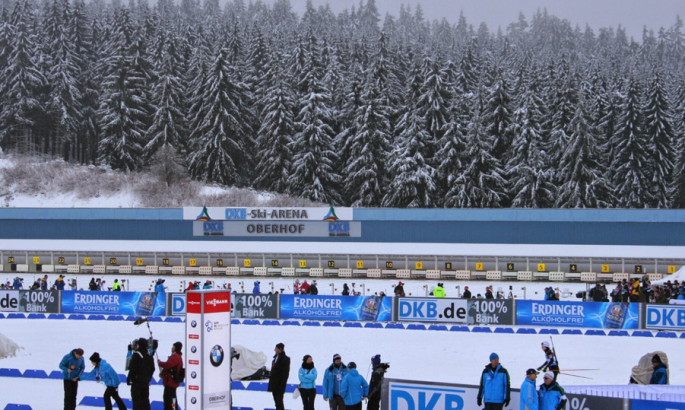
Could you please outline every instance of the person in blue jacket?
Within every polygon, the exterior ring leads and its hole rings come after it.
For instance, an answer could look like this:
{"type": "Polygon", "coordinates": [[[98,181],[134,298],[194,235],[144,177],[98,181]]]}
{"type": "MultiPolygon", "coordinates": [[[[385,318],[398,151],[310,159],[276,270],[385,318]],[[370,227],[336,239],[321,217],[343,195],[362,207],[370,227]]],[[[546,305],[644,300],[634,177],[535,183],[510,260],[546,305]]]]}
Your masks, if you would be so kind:
{"type": "Polygon", "coordinates": [[[662,361],[659,355],[655,354],[652,358],[651,362],[654,368],[654,370],[650,380],[650,384],[667,385],[668,381],[667,367],[662,361]]]}
{"type": "Polygon", "coordinates": [[[540,386],[539,393],[539,410],[560,410],[565,409],[567,398],[564,390],[558,383],[554,381],[554,376],[553,372],[549,371],[544,374],[544,383],[540,386]]]}
{"type": "Polygon", "coordinates": [[[254,285],[252,293],[255,294],[259,294],[260,292],[260,281],[254,281],[254,285]]]}
{"type": "Polygon", "coordinates": [[[127,408],[123,401],[118,394],[118,386],[120,382],[119,376],[112,366],[100,357],[98,352],[94,352],[89,359],[94,367],[91,371],[85,374],[80,378],[83,380],[90,379],[94,379],[99,382],[102,381],[106,387],[104,394],[105,410],[112,410],[112,406],[111,399],[114,398],[119,410],[126,410],[127,408]]]}
{"type": "Polygon", "coordinates": [[[159,277],[155,285],[154,290],[158,295],[157,298],[159,300],[164,300],[165,294],[165,288],[164,284],[165,280],[159,277]]]}
{"type": "Polygon", "coordinates": [[[64,399],[64,410],[75,410],[78,386],[78,381],[84,372],[85,366],[83,358],[84,351],[80,348],[76,348],[64,356],[60,362],[59,367],[63,373],[63,380],[65,396],[64,399]]]}
{"type": "Polygon", "coordinates": [[[477,402],[478,406],[485,404],[485,410],[502,410],[504,406],[508,406],[510,401],[510,378],[507,371],[499,362],[499,357],[496,353],[492,353],[489,357],[490,363],[486,365],[481,376],[480,385],[477,397],[477,402]]]}
{"type": "Polygon", "coordinates": [[[333,363],[325,370],[323,381],[323,391],[324,401],[329,402],[329,406],[331,410],[345,410],[345,405],[344,400],[341,394],[341,387],[342,381],[348,370],[344,363],[342,363],[341,356],[338,354],[334,354],[333,359],[333,363]]]}
{"type": "Polygon", "coordinates": [[[343,379],[341,385],[341,395],[343,398],[346,406],[346,410],[362,410],[362,400],[367,399],[369,392],[369,386],[365,379],[357,372],[356,365],[353,361],[348,364],[348,372],[343,379]]]}
{"type": "Polygon", "coordinates": [[[305,355],[300,369],[299,368],[298,377],[300,382],[299,386],[300,394],[303,404],[303,410],[315,410],[314,404],[316,396],[316,387],[317,371],[314,365],[312,357],[309,355],[305,355]]]}
{"type": "Polygon", "coordinates": [[[520,410],[539,410],[539,398],[536,386],[536,382],[538,371],[531,368],[526,371],[526,377],[523,382],[520,389],[520,410]]]}
{"type": "Polygon", "coordinates": [[[17,289],[22,289],[23,285],[23,279],[19,277],[15,277],[12,288],[16,290],[17,289]]]}

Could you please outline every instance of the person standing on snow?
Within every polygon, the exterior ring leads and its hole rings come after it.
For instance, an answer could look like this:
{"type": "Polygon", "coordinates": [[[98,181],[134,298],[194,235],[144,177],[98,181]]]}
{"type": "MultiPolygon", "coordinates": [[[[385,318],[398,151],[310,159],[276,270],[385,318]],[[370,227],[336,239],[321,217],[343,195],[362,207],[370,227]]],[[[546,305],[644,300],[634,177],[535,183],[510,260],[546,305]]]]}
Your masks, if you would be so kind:
{"type": "Polygon", "coordinates": [[[554,381],[554,373],[549,371],[544,374],[544,383],[540,386],[539,393],[539,410],[560,410],[565,409],[567,398],[564,390],[558,383],[554,381]]]}
{"type": "Polygon", "coordinates": [[[254,281],[254,284],[252,293],[255,294],[259,294],[260,292],[260,281],[254,281]]]}
{"type": "Polygon", "coordinates": [[[369,389],[367,410],[379,410],[380,408],[381,391],[383,379],[389,365],[381,362],[381,354],[376,354],[370,359],[373,367],[371,378],[369,384],[369,389]]]}
{"type": "Polygon", "coordinates": [[[539,396],[536,387],[536,381],[538,372],[534,369],[528,369],[526,372],[526,377],[523,382],[520,389],[520,410],[539,410],[539,396]]]}
{"type": "Polygon", "coordinates": [[[482,373],[477,398],[478,407],[485,403],[485,410],[502,410],[504,406],[508,406],[510,401],[510,378],[507,371],[499,362],[499,356],[495,353],[491,353],[489,357],[490,363],[486,365],[482,373]]]}
{"type": "Polygon", "coordinates": [[[274,349],[275,353],[272,363],[269,382],[267,391],[272,392],[276,410],[284,410],[284,405],[283,400],[289,376],[290,366],[290,358],[285,353],[283,343],[278,343],[274,349]]]}
{"type": "Polygon", "coordinates": [[[54,285],[56,289],[61,291],[65,289],[64,275],[62,275],[60,274],[58,278],[55,280],[54,285]]]}
{"type": "Polygon", "coordinates": [[[659,355],[655,354],[652,358],[651,362],[654,368],[654,370],[650,380],[650,384],[664,385],[668,385],[668,380],[667,367],[663,363],[659,355]]]}
{"type": "Polygon", "coordinates": [[[560,371],[558,361],[555,352],[550,347],[550,343],[547,341],[543,341],[541,344],[541,348],[544,352],[546,361],[541,365],[536,370],[545,372],[549,370],[554,374],[554,381],[556,381],[559,371],[560,371]]]}
{"type": "Polygon", "coordinates": [[[433,291],[433,295],[437,298],[443,298],[446,296],[444,288],[442,283],[438,283],[436,287],[433,291]]]}
{"type": "Polygon", "coordinates": [[[131,385],[131,394],[133,405],[133,410],[150,410],[149,391],[149,387],[150,381],[155,371],[154,359],[150,356],[148,349],[148,343],[147,339],[141,338],[135,342],[135,351],[133,352],[129,366],[129,372],[127,378],[127,385],[131,385]]]}
{"type": "Polygon", "coordinates": [[[347,372],[347,367],[342,362],[340,354],[334,354],[333,359],[333,363],[326,369],[323,380],[323,393],[324,401],[329,401],[330,410],[345,410],[345,403],[341,393],[341,387],[342,381],[347,372]]]}
{"type": "Polygon", "coordinates": [[[362,400],[367,399],[369,392],[369,385],[359,373],[356,368],[356,364],[353,362],[348,363],[348,372],[344,377],[341,383],[341,396],[343,397],[346,408],[346,410],[362,410],[362,400]]]}
{"type": "Polygon", "coordinates": [[[117,280],[119,279],[114,279],[113,287],[112,290],[115,291],[121,291],[121,283],[117,280]]]}
{"type": "Polygon", "coordinates": [[[165,288],[164,284],[165,280],[161,278],[158,278],[155,285],[154,290],[157,294],[157,300],[165,300],[165,288]]]}
{"type": "Polygon", "coordinates": [[[100,357],[99,353],[94,352],[89,359],[94,367],[92,371],[82,376],[81,380],[94,379],[97,381],[102,381],[106,387],[104,394],[104,402],[106,410],[112,410],[112,406],[111,399],[113,398],[115,401],[119,410],[126,410],[127,408],[125,404],[118,394],[118,386],[120,382],[117,372],[113,369],[111,365],[100,357]]]}
{"type": "Polygon", "coordinates": [[[307,291],[307,294],[314,295],[318,295],[317,281],[315,280],[314,279],[312,283],[309,287],[307,291]]]}
{"type": "Polygon", "coordinates": [[[396,297],[404,297],[405,295],[405,291],[403,285],[403,284],[400,280],[397,285],[396,285],[394,289],[394,293],[396,297]]]}
{"type": "Polygon", "coordinates": [[[171,354],[165,362],[158,359],[157,362],[158,366],[162,371],[161,376],[163,381],[164,389],[163,396],[164,410],[171,410],[175,408],[174,403],[177,403],[176,391],[180,384],[174,380],[172,369],[174,373],[178,374],[183,366],[182,351],[182,343],[177,341],[172,345],[171,354]]]}
{"type": "Polygon", "coordinates": [[[59,367],[63,371],[64,397],[64,410],[74,410],[76,407],[76,402],[78,386],[78,381],[84,372],[85,366],[83,358],[84,351],[80,348],[76,348],[64,356],[60,362],[59,367]]]}
{"type": "Polygon", "coordinates": [[[303,404],[303,410],[315,410],[314,403],[316,396],[316,380],[318,375],[311,356],[309,355],[305,355],[300,369],[299,368],[298,377],[300,382],[299,386],[300,394],[303,404]]]}
{"type": "Polygon", "coordinates": [[[462,296],[463,299],[469,299],[473,296],[472,295],[470,291],[468,286],[465,286],[463,295],[462,296]]]}

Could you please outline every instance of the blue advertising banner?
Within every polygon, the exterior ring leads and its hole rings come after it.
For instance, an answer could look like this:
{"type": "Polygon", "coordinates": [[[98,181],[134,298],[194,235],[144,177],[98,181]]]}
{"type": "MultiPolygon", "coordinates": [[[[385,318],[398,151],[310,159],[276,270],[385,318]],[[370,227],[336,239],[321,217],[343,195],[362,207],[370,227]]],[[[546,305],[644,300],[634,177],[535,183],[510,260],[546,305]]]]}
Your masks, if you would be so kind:
{"type": "Polygon", "coordinates": [[[137,315],[144,316],[161,316],[165,315],[165,304],[157,302],[157,292],[117,292],[113,291],[109,292],[91,291],[62,291],[62,313],[103,314],[137,315]]]}
{"type": "Polygon", "coordinates": [[[656,329],[685,330],[685,306],[663,305],[647,305],[645,315],[645,329],[656,329]]]}
{"type": "Polygon", "coordinates": [[[685,403],[661,401],[634,400],[633,400],[631,400],[630,405],[632,410],[685,410],[685,403]]]}
{"type": "Polygon", "coordinates": [[[280,306],[281,319],[331,320],[366,321],[392,321],[392,298],[376,296],[329,296],[307,295],[281,295],[280,306]]]}
{"type": "Polygon", "coordinates": [[[589,328],[639,329],[639,303],[630,304],[624,303],[549,301],[541,301],[521,300],[516,303],[516,325],[555,326],[589,328]]]}

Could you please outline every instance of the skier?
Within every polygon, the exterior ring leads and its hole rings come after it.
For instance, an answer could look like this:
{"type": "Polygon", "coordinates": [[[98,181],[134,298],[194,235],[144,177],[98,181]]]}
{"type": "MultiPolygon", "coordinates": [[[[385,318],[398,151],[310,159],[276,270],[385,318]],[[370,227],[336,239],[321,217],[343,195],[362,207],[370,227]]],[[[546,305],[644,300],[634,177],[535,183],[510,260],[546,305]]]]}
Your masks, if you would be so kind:
{"type": "Polygon", "coordinates": [[[306,280],[304,280],[299,289],[300,290],[300,294],[305,295],[303,294],[308,294],[308,291],[310,286],[306,280]]]}
{"type": "Polygon", "coordinates": [[[150,410],[149,391],[149,386],[151,378],[155,371],[154,360],[150,355],[148,349],[148,343],[147,339],[141,338],[135,342],[135,350],[132,355],[129,367],[129,372],[127,378],[127,385],[131,385],[131,394],[133,405],[133,410],[150,410]]]}
{"type": "Polygon", "coordinates": [[[98,287],[96,283],[95,278],[91,278],[91,281],[89,282],[88,289],[91,291],[97,291],[98,289],[98,287]]]}
{"type": "Polygon", "coordinates": [[[64,290],[65,286],[64,277],[65,276],[60,274],[58,278],[55,280],[54,285],[56,289],[57,290],[61,291],[64,290]]]}
{"type": "Polygon", "coordinates": [[[157,300],[165,300],[165,288],[164,284],[165,280],[161,278],[159,278],[156,282],[154,290],[157,294],[157,300]]]}
{"type": "Polygon", "coordinates": [[[274,349],[275,353],[273,358],[268,386],[268,391],[271,392],[274,400],[276,410],[284,410],[284,405],[283,401],[290,369],[290,358],[285,353],[283,343],[278,343],[274,349]]]}
{"type": "Polygon", "coordinates": [[[115,291],[121,291],[121,283],[117,280],[119,279],[114,279],[113,287],[112,290],[115,291]]]}
{"type": "Polygon", "coordinates": [[[470,291],[468,286],[465,286],[463,296],[462,294],[462,298],[466,299],[470,299],[472,296],[471,292],[470,291]]]}
{"type": "Polygon", "coordinates": [[[314,295],[318,295],[317,281],[315,280],[313,280],[307,291],[307,294],[314,295]]]}
{"type": "Polygon", "coordinates": [[[491,286],[487,286],[489,287],[486,287],[485,298],[488,299],[494,299],[494,296],[492,291],[492,287],[491,286]]]}
{"type": "Polygon", "coordinates": [[[367,410],[379,410],[380,407],[381,391],[383,379],[386,372],[389,367],[389,364],[381,362],[381,354],[376,354],[370,359],[373,367],[371,378],[369,384],[369,390],[367,410]]]}
{"type": "Polygon", "coordinates": [[[47,273],[43,278],[40,279],[40,290],[48,290],[47,282],[48,278],[48,277],[47,273]]]}
{"type": "Polygon", "coordinates": [[[544,382],[540,387],[539,391],[540,403],[539,410],[560,410],[565,409],[567,398],[563,389],[558,383],[554,381],[554,374],[548,371],[544,375],[544,382]]]}
{"type": "Polygon", "coordinates": [[[212,284],[210,280],[206,280],[205,284],[203,285],[203,289],[212,289],[212,284]]]}
{"type": "Polygon", "coordinates": [[[650,384],[667,385],[668,381],[667,367],[663,363],[659,355],[655,354],[652,358],[651,362],[653,367],[654,367],[654,371],[652,375],[650,380],[650,384]]]}
{"type": "Polygon", "coordinates": [[[300,283],[299,279],[296,279],[293,285],[293,293],[296,295],[300,293],[300,283]]]}
{"type": "Polygon", "coordinates": [[[539,410],[539,398],[536,386],[537,375],[539,372],[534,369],[528,369],[526,372],[526,377],[523,382],[520,389],[520,410],[539,410]]]}
{"type": "Polygon", "coordinates": [[[543,341],[541,344],[541,348],[544,352],[546,361],[541,365],[536,370],[545,372],[549,370],[553,371],[554,377],[554,381],[556,381],[559,371],[560,371],[558,362],[555,351],[550,348],[550,343],[547,341],[543,341]]]}
{"type": "Polygon", "coordinates": [[[119,377],[117,373],[110,364],[101,358],[98,352],[94,352],[89,359],[94,367],[90,372],[82,376],[82,380],[90,379],[94,379],[97,381],[102,381],[106,387],[104,394],[104,402],[106,410],[112,410],[112,406],[111,399],[113,398],[115,401],[119,410],[126,410],[127,408],[118,393],[118,386],[120,383],[119,377]]]}
{"type": "Polygon", "coordinates": [[[485,403],[485,410],[500,410],[509,405],[510,399],[510,379],[507,371],[499,362],[499,356],[495,353],[491,353],[489,357],[490,363],[486,365],[482,373],[477,398],[478,407],[485,403]]]}
{"type": "Polygon", "coordinates": [[[350,290],[348,285],[346,284],[348,283],[344,283],[343,289],[342,291],[342,295],[346,296],[350,295],[350,290]]]}
{"type": "Polygon", "coordinates": [[[84,351],[80,348],[76,348],[64,356],[60,362],[59,367],[63,371],[64,397],[64,410],[74,410],[76,407],[76,402],[78,386],[78,381],[83,373],[85,366],[83,358],[84,351]]]}
{"type": "Polygon", "coordinates": [[[341,385],[341,395],[344,399],[346,410],[362,410],[362,400],[366,400],[368,398],[369,390],[369,385],[359,373],[356,368],[356,364],[353,362],[348,363],[348,372],[343,379],[341,385]]]}
{"type": "Polygon", "coordinates": [[[315,410],[314,403],[316,396],[316,380],[318,375],[311,356],[309,355],[305,355],[300,369],[299,368],[298,377],[300,382],[299,387],[301,397],[303,404],[303,410],[315,410]]]}
{"type": "Polygon", "coordinates": [[[176,390],[179,386],[181,384],[174,379],[172,371],[178,374],[183,366],[182,351],[182,343],[178,341],[172,345],[171,353],[166,362],[157,359],[157,364],[162,371],[161,376],[163,381],[164,389],[163,396],[164,410],[171,410],[175,408],[174,403],[177,402],[176,390]]]}
{"type": "Polygon", "coordinates": [[[13,282],[12,288],[16,290],[18,289],[22,289],[23,283],[23,278],[17,277],[16,277],[13,282]]]}
{"type": "Polygon", "coordinates": [[[334,354],[333,359],[333,363],[326,369],[323,380],[323,393],[324,401],[328,401],[331,410],[345,410],[345,404],[341,394],[341,383],[343,378],[347,373],[347,367],[342,362],[340,354],[334,354]]]}
{"type": "Polygon", "coordinates": [[[260,281],[254,281],[254,285],[252,293],[255,294],[259,294],[260,292],[260,281]]]}

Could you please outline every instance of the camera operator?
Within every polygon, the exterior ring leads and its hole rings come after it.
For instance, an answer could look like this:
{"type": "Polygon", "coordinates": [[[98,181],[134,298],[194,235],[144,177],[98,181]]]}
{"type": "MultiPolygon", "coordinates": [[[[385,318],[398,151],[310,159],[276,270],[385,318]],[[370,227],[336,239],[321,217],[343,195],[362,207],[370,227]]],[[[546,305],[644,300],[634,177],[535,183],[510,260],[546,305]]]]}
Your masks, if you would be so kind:
{"type": "Polygon", "coordinates": [[[384,376],[389,366],[389,364],[381,362],[381,354],[377,354],[371,358],[373,369],[369,385],[369,395],[367,407],[367,410],[379,410],[381,395],[381,389],[384,376]]]}
{"type": "Polygon", "coordinates": [[[127,384],[131,386],[131,394],[133,405],[133,410],[150,410],[149,391],[149,387],[150,381],[155,371],[154,361],[148,350],[148,340],[143,337],[135,341],[134,347],[134,351],[131,358],[127,380],[127,384]]]}

